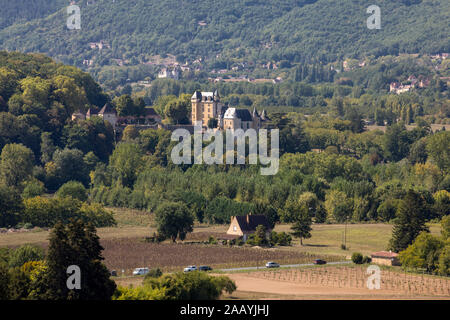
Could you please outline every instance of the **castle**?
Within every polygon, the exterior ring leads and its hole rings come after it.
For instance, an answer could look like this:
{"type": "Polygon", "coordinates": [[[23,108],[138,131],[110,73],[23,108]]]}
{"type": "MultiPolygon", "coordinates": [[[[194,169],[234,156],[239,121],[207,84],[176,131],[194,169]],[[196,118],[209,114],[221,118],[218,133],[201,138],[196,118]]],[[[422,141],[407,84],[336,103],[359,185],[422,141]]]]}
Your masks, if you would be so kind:
{"type": "Polygon", "coordinates": [[[195,91],[191,99],[192,111],[191,117],[192,125],[200,121],[203,127],[208,127],[214,129],[226,130],[227,129],[231,130],[244,129],[242,130],[253,129],[258,130],[265,126],[266,121],[270,120],[267,116],[264,110],[260,116],[255,107],[252,113],[249,110],[245,109],[230,108],[222,103],[221,103],[218,91],[217,90],[213,92],[205,92],[195,91]]]}

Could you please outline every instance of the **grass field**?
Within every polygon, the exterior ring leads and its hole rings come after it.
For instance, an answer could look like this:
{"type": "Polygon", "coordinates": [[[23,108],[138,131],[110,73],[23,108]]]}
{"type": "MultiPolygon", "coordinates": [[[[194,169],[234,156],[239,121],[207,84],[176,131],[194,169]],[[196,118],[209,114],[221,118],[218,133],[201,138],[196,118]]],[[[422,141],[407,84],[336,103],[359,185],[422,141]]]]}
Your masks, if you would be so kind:
{"type": "MultiPolygon", "coordinates": [[[[233,267],[263,265],[266,260],[276,260],[280,263],[303,263],[308,262],[317,257],[324,257],[329,260],[340,260],[350,257],[352,253],[357,251],[367,255],[375,251],[385,250],[391,237],[392,225],[384,224],[361,224],[335,225],[313,225],[312,237],[303,241],[304,245],[300,245],[297,239],[293,241],[293,246],[270,249],[231,248],[220,246],[208,246],[200,244],[185,244],[189,242],[205,241],[211,236],[226,232],[228,226],[218,226],[196,225],[193,233],[189,234],[184,244],[178,244],[166,243],[158,245],[143,242],[144,238],[149,236],[156,231],[152,215],[144,211],[111,208],[118,223],[118,227],[98,229],[98,233],[105,248],[104,253],[106,266],[116,269],[126,269],[128,274],[132,268],[145,266],[161,267],[167,270],[179,269],[186,264],[210,264],[216,267],[233,267]],[[345,228],[347,228],[347,244],[348,250],[342,250],[341,246],[345,228]]],[[[0,246],[14,247],[28,243],[46,246],[48,242],[49,231],[40,230],[27,232],[0,234],[0,246]]],[[[432,224],[429,228],[433,234],[437,234],[441,231],[439,224],[432,224]]],[[[290,225],[277,225],[274,231],[290,231],[290,225]]]]}

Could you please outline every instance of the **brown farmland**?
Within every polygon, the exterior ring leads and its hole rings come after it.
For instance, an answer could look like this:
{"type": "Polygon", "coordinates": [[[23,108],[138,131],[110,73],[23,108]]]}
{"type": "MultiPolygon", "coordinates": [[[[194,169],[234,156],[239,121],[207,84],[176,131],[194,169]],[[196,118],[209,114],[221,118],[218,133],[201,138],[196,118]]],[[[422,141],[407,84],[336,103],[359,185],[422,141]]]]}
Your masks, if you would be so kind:
{"type": "Polygon", "coordinates": [[[310,263],[315,259],[319,258],[331,261],[343,260],[343,257],[335,256],[328,256],[305,253],[290,249],[268,249],[241,247],[232,247],[217,245],[189,244],[179,244],[165,243],[159,244],[143,242],[139,237],[129,239],[114,239],[102,240],[102,244],[105,249],[103,252],[106,266],[111,270],[115,270],[120,271],[124,268],[126,274],[130,274],[131,270],[138,267],[160,268],[166,271],[179,271],[184,267],[190,265],[209,265],[216,269],[219,268],[228,268],[254,266],[262,266],[269,261],[275,261],[281,264],[291,264],[310,263]]]}

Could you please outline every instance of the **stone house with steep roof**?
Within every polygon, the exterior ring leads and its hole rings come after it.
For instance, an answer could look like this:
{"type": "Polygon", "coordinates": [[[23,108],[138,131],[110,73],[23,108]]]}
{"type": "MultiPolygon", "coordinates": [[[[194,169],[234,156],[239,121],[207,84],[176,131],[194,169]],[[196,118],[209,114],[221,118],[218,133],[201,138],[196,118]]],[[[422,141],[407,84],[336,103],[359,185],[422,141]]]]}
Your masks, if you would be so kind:
{"type": "Polygon", "coordinates": [[[256,229],[259,225],[263,225],[266,229],[266,235],[269,236],[273,229],[266,217],[263,215],[255,215],[249,214],[245,216],[235,216],[231,217],[231,221],[230,226],[227,232],[227,235],[239,237],[243,237],[244,242],[248,239],[248,236],[255,233],[256,229]]]}

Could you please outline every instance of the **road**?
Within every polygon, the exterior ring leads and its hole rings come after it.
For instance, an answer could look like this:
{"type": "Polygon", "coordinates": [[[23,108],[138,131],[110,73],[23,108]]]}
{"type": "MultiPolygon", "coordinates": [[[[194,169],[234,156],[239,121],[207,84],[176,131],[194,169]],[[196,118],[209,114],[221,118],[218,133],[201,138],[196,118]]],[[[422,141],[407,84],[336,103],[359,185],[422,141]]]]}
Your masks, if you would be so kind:
{"type": "MultiPolygon", "coordinates": [[[[245,267],[241,268],[221,269],[216,270],[218,271],[225,272],[244,271],[248,271],[266,269],[266,267],[265,266],[262,266],[258,267],[245,267]]],[[[316,266],[315,264],[311,263],[309,264],[302,264],[284,265],[280,265],[280,268],[293,268],[311,266],[316,266]]],[[[350,264],[353,262],[351,261],[340,261],[338,262],[330,262],[325,265],[328,265],[350,264]]],[[[279,268],[274,268],[277,269],[279,268]]]]}

